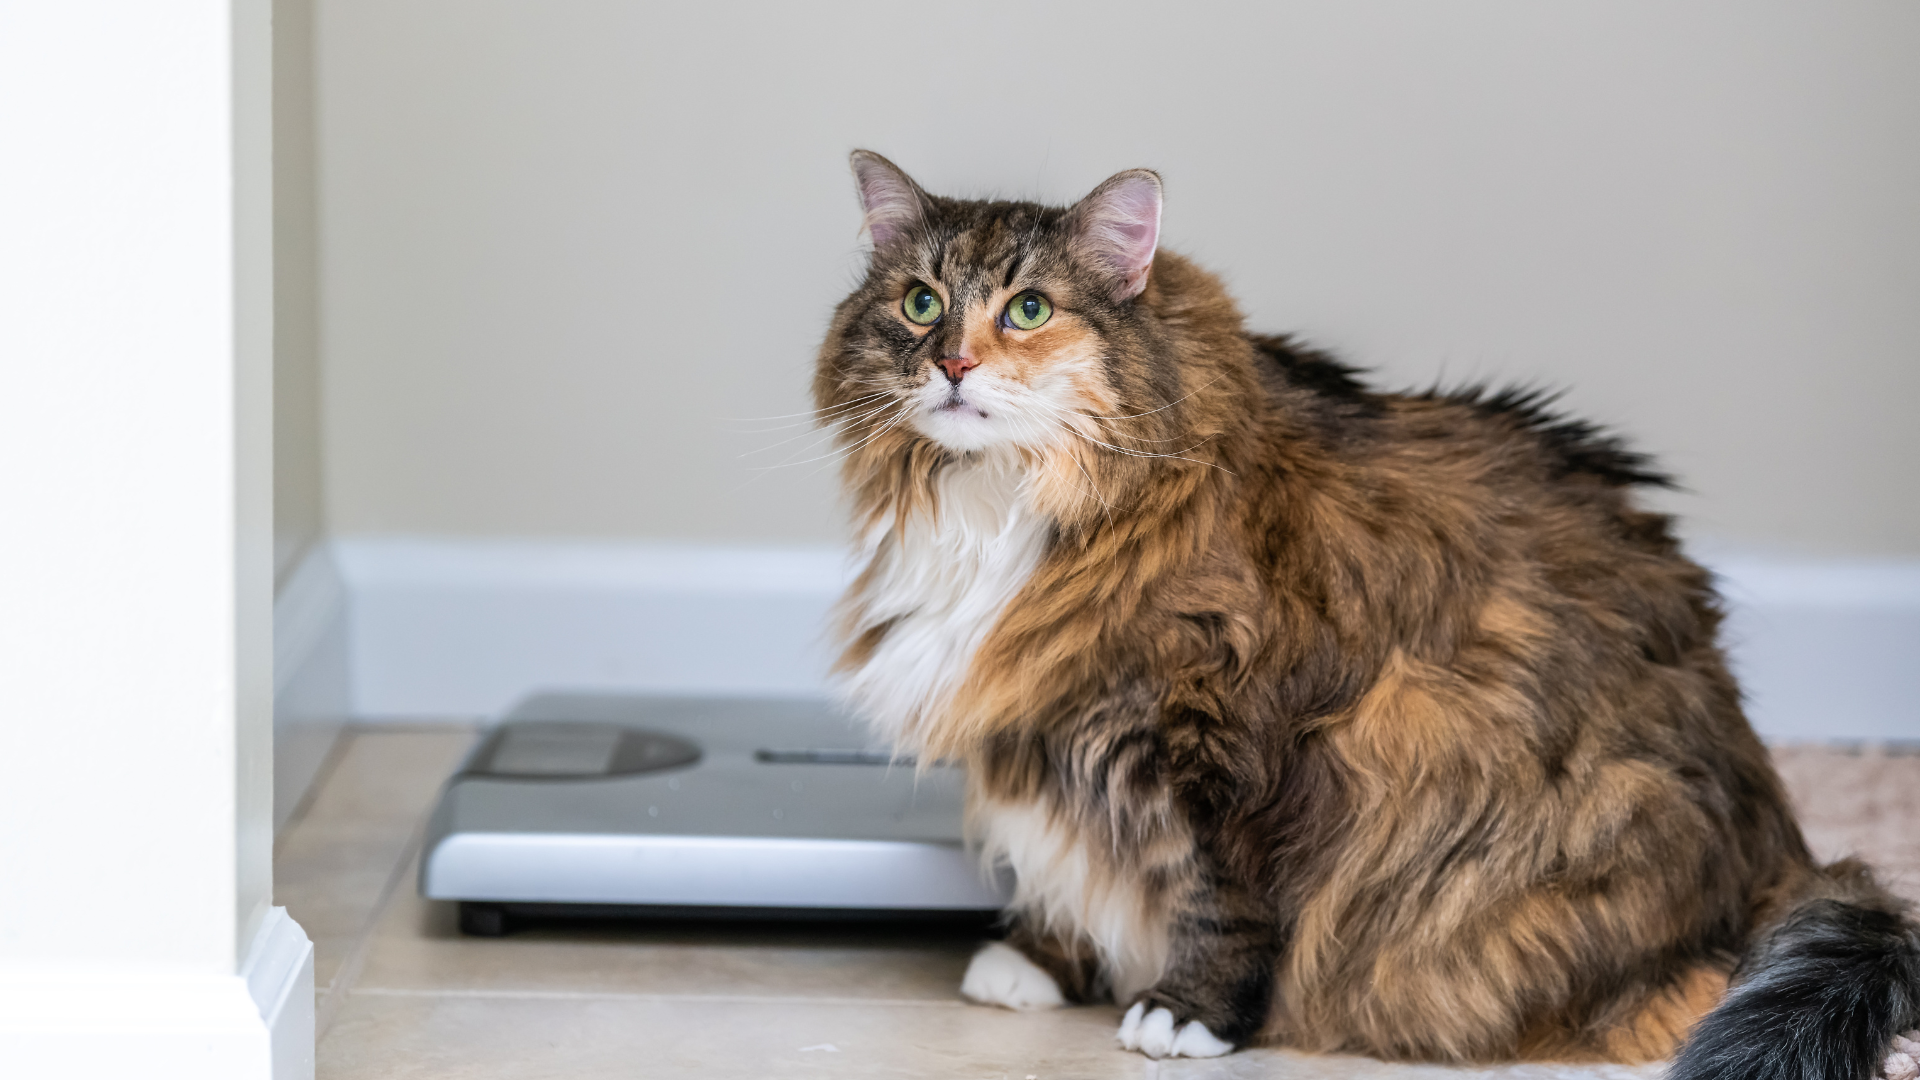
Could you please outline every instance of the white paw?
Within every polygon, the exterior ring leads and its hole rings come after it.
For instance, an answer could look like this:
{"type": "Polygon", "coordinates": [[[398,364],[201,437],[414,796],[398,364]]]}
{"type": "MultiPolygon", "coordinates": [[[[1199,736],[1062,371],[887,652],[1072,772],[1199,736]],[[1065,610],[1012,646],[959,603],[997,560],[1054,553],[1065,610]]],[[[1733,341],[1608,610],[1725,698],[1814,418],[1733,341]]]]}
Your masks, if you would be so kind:
{"type": "Polygon", "coordinates": [[[1143,1003],[1135,1003],[1125,1015],[1118,1033],[1123,1048],[1140,1052],[1151,1058],[1179,1057],[1202,1058],[1217,1057],[1231,1052],[1235,1046],[1216,1037],[1200,1022],[1194,1020],[1176,1028],[1171,1012],[1163,1007],[1146,1012],[1143,1003]]]}
{"type": "Polygon", "coordinates": [[[1016,949],[1002,942],[989,942],[974,955],[963,977],[961,993],[972,1001],[1017,1010],[1056,1009],[1065,1003],[1063,994],[1053,978],[1016,949]]]}
{"type": "Polygon", "coordinates": [[[1910,1031],[1893,1037],[1891,1050],[1884,1060],[1880,1074],[1883,1080],[1916,1080],[1920,1075],[1920,1031],[1910,1031]]]}

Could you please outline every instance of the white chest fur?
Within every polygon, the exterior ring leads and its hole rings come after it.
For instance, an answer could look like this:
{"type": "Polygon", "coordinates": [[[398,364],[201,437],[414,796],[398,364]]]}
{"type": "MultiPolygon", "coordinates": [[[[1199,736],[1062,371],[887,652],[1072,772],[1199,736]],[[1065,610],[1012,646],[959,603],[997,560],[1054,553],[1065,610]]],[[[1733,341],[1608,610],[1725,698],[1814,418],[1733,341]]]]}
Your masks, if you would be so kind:
{"type": "Polygon", "coordinates": [[[966,462],[943,470],[936,480],[936,498],[931,512],[917,512],[902,521],[883,521],[867,544],[872,571],[861,594],[848,598],[858,613],[856,632],[891,623],[885,635],[864,664],[847,678],[844,689],[852,703],[880,732],[911,747],[916,730],[939,713],[963,681],[977,649],[1044,556],[1051,524],[1028,505],[1023,492],[1023,472],[1015,465],[989,459],[966,462]]]}
{"type": "Polygon", "coordinates": [[[1015,873],[1015,894],[1010,906],[1045,930],[1092,943],[1098,953],[1120,1004],[1159,980],[1170,949],[1165,914],[1154,909],[1136,881],[1088,841],[1088,837],[1041,803],[1010,803],[975,797],[969,805],[971,830],[979,837],[985,859],[1009,866],[1015,873]]]}
{"type": "MultiPolygon", "coordinates": [[[[1028,505],[1019,468],[988,459],[948,469],[939,476],[934,512],[879,523],[866,546],[872,572],[849,604],[858,615],[855,633],[887,624],[887,632],[864,664],[848,676],[843,688],[853,705],[881,732],[910,750],[923,723],[936,718],[967,675],[976,651],[1043,558],[1052,524],[1028,505]]],[[[986,859],[1011,865],[1017,881],[1014,905],[1053,930],[1092,940],[1115,983],[1127,996],[1157,979],[1167,951],[1164,921],[1154,919],[1138,890],[1087,847],[1084,838],[1037,806],[973,800],[969,810],[986,859]]]]}

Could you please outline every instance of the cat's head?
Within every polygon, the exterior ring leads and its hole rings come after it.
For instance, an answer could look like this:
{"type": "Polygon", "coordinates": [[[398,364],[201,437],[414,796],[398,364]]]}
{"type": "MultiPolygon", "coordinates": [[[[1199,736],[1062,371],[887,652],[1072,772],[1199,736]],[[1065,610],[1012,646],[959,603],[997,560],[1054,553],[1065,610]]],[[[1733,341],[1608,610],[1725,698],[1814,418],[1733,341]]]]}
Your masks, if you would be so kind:
{"type": "Polygon", "coordinates": [[[1113,177],[1072,208],[1051,208],[1029,203],[961,201],[930,195],[885,158],[857,150],[852,161],[873,251],[866,279],[842,309],[850,316],[839,354],[827,359],[856,399],[869,392],[894,405],[898,422],[956,454],[1018,447],[1035,451],[1070,436],[1062,429],[1077,413],[1112,411],[1119,403],[1107,369],[1112,335],[1126,332],[1127,312],[1148,282],[1156,250],[1161,206],[1161,180],[1149,170],[1132,170],[1113,177]]]}
{"type": "Polygon", "coordinates": [[[1239,314],[1212,277],[1157,249],[1162,201],[1161,178],[1144,168],[1117,173],[1069,208],[1014,201],[970,201],[933,196],[880,155],[857,150],[851,159],[872,248],[864,281],[839,307],[819,358],[814,391],[823,421],[834,427],[856,489],[893,461],[909,460],[922,466],[904,472],[922,476],[953,460],[983,457],[1022,461],[1061,513],[1086,500],[1105,506],[1151,461],[1180,459],[1214,426],[1194,414],[1196,387],[1217,374],[1193,369],[1218,349],[1195,348],[1195,335],[1223,334],[1239,341],[1239,314]]]}

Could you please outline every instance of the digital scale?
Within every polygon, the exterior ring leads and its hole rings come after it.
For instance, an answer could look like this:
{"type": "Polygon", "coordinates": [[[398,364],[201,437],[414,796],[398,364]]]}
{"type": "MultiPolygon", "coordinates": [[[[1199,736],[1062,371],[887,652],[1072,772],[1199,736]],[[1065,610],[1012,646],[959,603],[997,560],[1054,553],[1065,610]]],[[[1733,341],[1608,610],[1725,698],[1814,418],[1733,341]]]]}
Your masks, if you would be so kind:
{"type": "Polygon", "coordinates": [[[820,701],[552,694],[529,699],[510,713],[477,747],[447,784],[431,817],[420,863],[419,890],[428,899],[460,901],[460,928],[471,934],[504,934],[516,917],[578,914],[785,917],[985,916],[1005,906],[1009,881],[985,873],[962,835],[963,773],[943,764],[920,770],[874,743],[854,722],[820,701]]]}

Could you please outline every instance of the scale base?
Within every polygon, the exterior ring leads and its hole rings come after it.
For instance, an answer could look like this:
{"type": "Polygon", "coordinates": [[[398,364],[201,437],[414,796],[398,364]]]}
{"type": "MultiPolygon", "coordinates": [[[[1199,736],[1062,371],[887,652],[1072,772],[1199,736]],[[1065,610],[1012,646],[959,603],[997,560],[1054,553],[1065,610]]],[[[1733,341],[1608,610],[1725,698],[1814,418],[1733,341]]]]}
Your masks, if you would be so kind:
{"type": "Polygon", "coordinates": [[[961,819],[965,780],[958,768],[896,761],[847,719],[819,701],[546,695],[524,702],[485,739],[446,787],[430,821],[418,881],[423,897],[460,902],[460,928],[475,935],[498,935],[529,919],[599,917],[989,921],[1007,903],[1010,881],[985,872],[963,839],[961,819]]]}
{"type": "Polygon", "coordinates": [[[656,905],[508,903],[463,901],[458,904],[458,930],[469,937],[501,937],[527,928],[601,920],[660,922],[745,922],[787,925],[795,923],[850,923],[902,925],[981,936],[997,936],[1002,922],[997,911],[827,908],[680,907],[656,905]]]}

